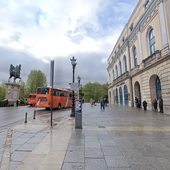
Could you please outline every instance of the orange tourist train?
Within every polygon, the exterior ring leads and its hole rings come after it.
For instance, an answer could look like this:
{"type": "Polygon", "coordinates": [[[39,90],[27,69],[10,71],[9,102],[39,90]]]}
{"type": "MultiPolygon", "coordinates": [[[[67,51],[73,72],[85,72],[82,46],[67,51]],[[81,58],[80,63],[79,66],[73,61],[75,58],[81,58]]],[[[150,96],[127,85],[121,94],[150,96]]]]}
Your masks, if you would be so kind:
{"type": "MultiPolygon", "coordinates": [[[[53,108],[58,108],[58,109],[62,108],[71,107],[72,105],[72,91],[66,90],[67,89],[57,88],[53,88],[53,108]]],[[[36,93],[36,105],[34,106],[39,107],[47,108],[47,109],[51,108],[51,92],[52,88],[50,87],[38,87],[36,93]]]]}

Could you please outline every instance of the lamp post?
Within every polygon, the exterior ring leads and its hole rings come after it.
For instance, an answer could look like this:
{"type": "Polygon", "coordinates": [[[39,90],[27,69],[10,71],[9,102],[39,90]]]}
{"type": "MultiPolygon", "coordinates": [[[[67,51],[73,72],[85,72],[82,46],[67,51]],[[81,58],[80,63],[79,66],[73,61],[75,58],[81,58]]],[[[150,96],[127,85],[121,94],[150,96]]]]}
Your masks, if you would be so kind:
{"type": "MultiPolygon", "coordinates": [[[[80,82],[81,78],[79,76],[77,77],[78,81],[78,89],[80,86],[80,82]]],[[[79,89],[78,92],[78,101],[80,99],[79,96],[79,89]]]]}
{"type": "MultiPolygon", "coordinates": [[[[72,102],[72,111],[70,116],[73,117],[75,117],[75,102],[74,91],[73,89],[72,102]]],[[[73,69],[73,84],[74,82],[74,73],[75,69],[77,62],[76,64],[76,60],[73,55],[72,59],[70,59],[73,69]]]]}

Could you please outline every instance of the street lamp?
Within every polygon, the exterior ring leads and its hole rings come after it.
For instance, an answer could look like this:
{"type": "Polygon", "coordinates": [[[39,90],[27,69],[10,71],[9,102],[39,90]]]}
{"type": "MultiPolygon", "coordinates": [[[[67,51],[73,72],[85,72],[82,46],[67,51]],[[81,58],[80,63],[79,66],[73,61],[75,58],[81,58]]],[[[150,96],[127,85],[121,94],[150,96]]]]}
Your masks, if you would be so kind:
{"type": "MultiPolygon", "coordinates": [[[[74,91],[73,89],[72,102],[72,111],[70,116],[73,117],[75,117],[75,102],[74,91]]],[[[74,72],[77,62],[76,64],[76,60],[73,55],[72,59],[70,59],[73,69],[73,84],[74,82],[74,72]]]]}
{"type": "MultiPolygon", "coordinates": [[[[78,89],[80,86],[80,82],[81,78],[79,76],[77,77],[78,81],[78,89]]],[[[78,101],[79,99],[79,89],[78,91],[78,101]]]]}

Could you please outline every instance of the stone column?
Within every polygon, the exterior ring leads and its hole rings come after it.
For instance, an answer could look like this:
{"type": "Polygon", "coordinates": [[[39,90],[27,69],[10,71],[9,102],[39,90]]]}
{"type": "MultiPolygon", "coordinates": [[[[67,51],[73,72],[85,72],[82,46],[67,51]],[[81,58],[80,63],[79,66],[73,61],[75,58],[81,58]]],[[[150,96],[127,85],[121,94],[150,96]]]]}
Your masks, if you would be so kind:
{"type": "Polygon", "coordinates": [[[142,46],[141,35],[140,28],[139,26],[138,37],[139,44],[140,56],[140,62],[141,64],[143,59],[143,55],[142,50],[143,52],[142,46]]]}
{"type": "Polygon", "coordinates": [[[163,44],[164,51],[163,56],[169,53],[169,45],[167,35],[167,33],[165,20],[164,10],[163,3],[162,1],[159,5],[160,16],[161,28],[162,32],[163,44]]]}

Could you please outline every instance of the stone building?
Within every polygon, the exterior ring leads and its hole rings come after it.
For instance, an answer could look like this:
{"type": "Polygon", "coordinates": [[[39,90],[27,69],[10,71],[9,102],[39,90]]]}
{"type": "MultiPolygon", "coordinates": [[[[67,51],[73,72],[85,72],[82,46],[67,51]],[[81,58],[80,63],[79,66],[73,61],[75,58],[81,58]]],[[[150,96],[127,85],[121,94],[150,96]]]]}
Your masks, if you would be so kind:
{"type": "Polygon", "coordinates": [[[107,69],[108,75],[108,86],[109,104],[115,104],[129,106],[134,106],[135,97],[139,98],[139,102],[141,105],[143,100],[146,100],[148,104],[148,109],[152,111],[152,100],[157,99],[162,96],[163,102],[164,113],[170,114],[170,53],[169,49],[170,37],[170,0],[139,0],[131,16],[120,35],[108,59],[108,65],[107,69]]]}

